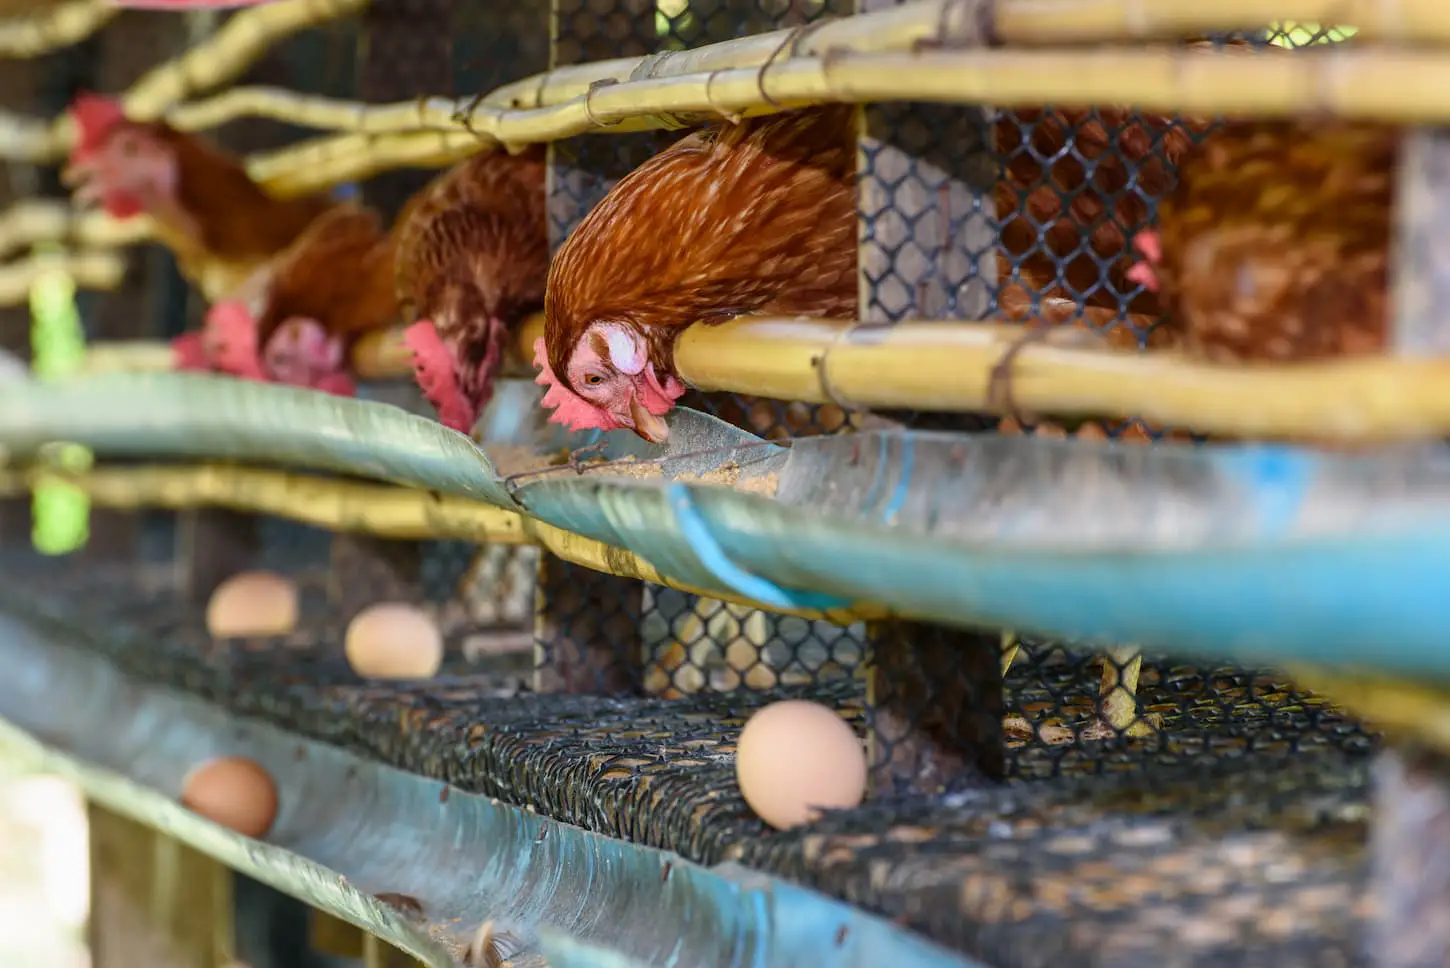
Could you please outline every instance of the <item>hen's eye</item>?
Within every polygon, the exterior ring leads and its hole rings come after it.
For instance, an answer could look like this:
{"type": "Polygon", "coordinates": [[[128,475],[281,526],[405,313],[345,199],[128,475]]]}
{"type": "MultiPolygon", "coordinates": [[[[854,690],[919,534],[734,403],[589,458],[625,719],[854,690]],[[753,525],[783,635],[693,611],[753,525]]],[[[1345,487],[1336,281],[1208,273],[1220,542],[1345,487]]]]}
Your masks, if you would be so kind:
{"type": "Polygon", "coordinates": [[[589,386],[597,386],[603,383],[603,378],[598,374],[591,373],[585,376],[585,383],[589,386]]]}

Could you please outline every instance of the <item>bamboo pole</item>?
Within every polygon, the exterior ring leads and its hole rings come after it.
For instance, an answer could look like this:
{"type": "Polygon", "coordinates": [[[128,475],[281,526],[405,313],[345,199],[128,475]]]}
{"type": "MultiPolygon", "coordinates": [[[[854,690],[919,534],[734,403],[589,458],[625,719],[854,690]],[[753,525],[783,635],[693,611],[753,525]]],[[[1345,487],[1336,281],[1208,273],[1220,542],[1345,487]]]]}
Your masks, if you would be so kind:
{"type": "MultiPolygon", "coordinates": [[[[912,53],[839,54],[781,61],[763,72],[754,67],[631,81],[601,87],[564,103],[522,111],[481,105],[472,115],[473,128],[483,139],[514,145],[559,139],[602,130],[614,133],[693,124],[724,117],[749,117],[824,102],[927,101],[1017,107],[1051,104],[1086,107],[1109,104],[1157,112],[1281,117],[1310,112],[1406,123],[1439,123],[1450,119],[1450,55],[1424,50],[1344,49],[1292,56],[1264,56],[1248,50],[1099,49],[1086,51],[1034,50],[925,51],[912,53]]],[[[396,165],[442,167],[470,154],[477,144],[468,134],[413,132],[368,136],[349,133],[251,159],[249,169],[255,178],[279,194],[298,194],[396,165]]]]}
{"type": "Polygon", "coordinates": [[[32,13],[0,22],[0,57],[19,59],[33,58],[82,41],[104,26],[120,12],[120,8],[111,0],[70,0],[57,4],[43,13],[32,13]]]}
{"type": "MultiPolygon", "coordinates": [[[[127,115],[142,121],[160,117],[174,104],[192,95],[216,88],[239,75],[279,41],[308,28],[358,12],[366,6],[369,0],[280,0],[239,11],[207,39],[145,74],[121,96],[127,115]]],[[[75,138],[74,123],[67,112],[50,121],[4,116],[0,123],[0,157],[37,162],[53,161],[68,151],[75,138]]]]}
{"type": "Polygon", "coordinates": [[[119,221],[99,211],[80,212],[66,203],[39,199],[25,199],[0,214],[0,260],[7,258],[14,252],[26,250],[38,242],[59,241],[78,246],[103,248],[126,246],[144,241],[151,236],[151,221],[143,216],[119,221]]]}
{"type": "MultiPolygon", "coordinates": [[[[563,559],[597,571],[658,584],[752,608],[772,609],[752,600],[698,587],[670,578],[633,553],[508,510],[459,497],[394,486],[363,483],[278,471],[222,465],[95,468],[83,473],[69,473],[49,467],[0,470],[0,495],[22,494],[41,484],[62,480],[82,489],[96,505],[125,510],[156,507],[174,510],[216,506],[286,518],[335,531],[358,532],[394,539],[451,539],[481,542],[536,545],[563,559]]],[[[828,612],[793,609],[779,613],[811,619],[822,619],[844,625],[890,614],[884,607],[864,603],[828,612]]]]}
{"type": "Polygon", "coordinates": [[[27,303],[34,283],[43,275],[59,270],[70,276],[76,287],[83,289],[110,290],[119,285],[125,273],[126,263],[124,256],[114,251],[97,249],[38,255],[0,266],[0,306],[23,305],[27,303]]]}
{"type": "Polygon", "coordinates": [[[1270,24],[1287,22],[1353,25],[1364,40],[1393,43],[1432,44],[1450,42],[1450,9],[1439,0],[1215,0],[1211,3],[1179,0],[1005,0],[994,7],[994,30],[1005,43],[1021,45],[1083,43],[1156,39],[1258,30],[1270,24]]]}
{"type": "MultiPolygon", "coordinates": [[[[1361,440],[1442,435],[1450,426],[1450,360],[1405,360],[1386,357],[1308,364],[1232,366],[1194,362],[1170,352],[1110,349],[1086,330],[1064,327],[1045,343],[1023,349],[1014,368],[1013,395],[1018,406],[1029,412],[1063,416],[1141,418],[1145,421],[1236,437],[1361,440]]],[[[693,386],[817,403],[933,411],[990,411],[991,372],[1005,351],[1024,331],[1015,325],[907,321],[888,328],[864,330],[836,322],[744,319],[717,327],[691,326],[676,345],[676,365],[681,378],[693,386]]]]}
{"type": "MultiPolygon", "coordinates": [[[[1236,366],[1196,362],[1164,349],[1144,352],[1111,346],[1108,339],[1078,327],[1062,327],[1045,342],[1023,346],[1014,363],[1013,398],[1024,411],[1052,416],[1138,418],[1152,423],[1237,438],[1371,440],[1409,439],[1450,433],[1450,359],[1401,360],[1387,356],[1311,363],[1236,366]]],[[[717,326],[689,326],[675,346],[678,375],[693,388],[866,409],[913,409],[937,412],[987,412],[995,406],[988,393],[992,371],[1008,347],[1022,336],[1025,325],[945,321],[905,321],[883,329],[864,329],[842,320],[743,318],[717,326]]],[[[405,379],[411,376],[411,359],[396,329],[366,336],[354,350],[354,368],[363,379],[405,379]]],[[[140,344],[132,350],[118,344],[111,350],[113,369],[164,368],[165,344],[140,344]]],[[[542,317],[534,316],[520,329],[505,375],[532,377],[532,341],[542,335],[542,317]]]]}
{"type": "Polygon", "coordinates": [[[170,343],[164,341],[133,340],[88,343],[81,370],[85,373],[167,371],[174,369],[174,356],[170,343]]]}
{"type": "MultiPolygon", "coordinates": [[[[1437,0],[1280,0],[1268,8],[1254,0],[1230,0],[1226,3],[1188,4],[1170,0],[1007,0],[992,6],[994,35],[1005,46],[1083,42],[1166,40],[1205,33],[1260,30],[1275,22],[1327,22],[1356,24],[1360,36],[1372,40],[1418,44],[1450,42],[1450,10],[1437,0]]],[[[566,67],[506,85],[484,96],[472,121],[476,124],[493,109],[532,109],[563,104],[586,94],[592,86],[759,67],[795,38],[793,30],[781,30],[687,50],[566,67]]],[[[242,117],[261,116],[320,129],[374,134],[457,128],[454,116],[463,101],[435,96],[398,104],[372,106],[345,100],[306,96],[275,88],[249,86],[174,109],[169,120],[185,130],[202,130],[242,117]]],[[[801,57],[880,52],[909,52],[922,45],[961,46],[961,0],[924,0],[829,22],[801,36],[791,53],[801,57]]]]}
{"type": "Polygon", "coordinates": [[[1330,699],[1356,716],[1365,719],[1371,728],[1411,738],[1446,752],[1450,752],[1450,692],[1435,684],[1395,678],[1370,669],[1330,670],[1320,667],[1296,666],[1287,670],[1296,683],[1330,699]]]}
{"type": "Polygon", "coordinates": [[[237,12],[204,41],[145,74],[126,91],[123,101],[128,116],[145,119],[160,117],[168,107],[188,97],[217,87],[237,77],[281,40],[313,27],[359,12],[368,5],[368,0],[278,0],[237,12]]]}

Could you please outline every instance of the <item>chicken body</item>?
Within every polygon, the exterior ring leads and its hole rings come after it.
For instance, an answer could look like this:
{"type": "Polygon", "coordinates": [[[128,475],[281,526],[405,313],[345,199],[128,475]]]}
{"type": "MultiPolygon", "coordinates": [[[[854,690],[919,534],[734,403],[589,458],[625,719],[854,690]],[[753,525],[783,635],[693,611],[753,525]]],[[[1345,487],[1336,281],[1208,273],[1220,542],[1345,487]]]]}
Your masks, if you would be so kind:
{"type": "Polygon", "coordinates": [[[394,286],[395,238],[384,230],[380,217],[372,210],[346,203],[323,213],[268,269],[263,293],[256,303],[255,344],[260,350],[260,368],[267,379],[349,395],[354,389],[345,367],[351,345],[361,334],[393,324],[399,315],[394,286]]]}
{"type": "Polygon", "coordinates": [[[162,124],[129,121],[117,100],[83,93],[70,106],[80,134],[62,178],[74,188],[74,199],[84,204],[98,203],[111,216],[123,219],[146,213],[154,219],[160,240],[172,250],[184,275],[211,301],[227,298],[245,285],[264,264],[293,242],[316,218],[336,204],[322,195],[282,201],[269,195],[249,177],[240,161],[199,139],[162,124]]]}
{"type": "Polygon", "coordinates": [[[712,128],[689,135],[622,178],[561,246],[549,270],[545,309],[545,336],[535,343],[538,382],[550,388],[542,403],[556,410],[550,419],[576,430],[629,428],[652,443],[667,440],[668,428],[662,417],[685,390],[673,367],[673,343],[688,325],[718,323],[745,313],[856,318],[858,298],[856,243],[854,108],[830,106],[712,128]]]}
{"type": "Polygon", "coordinates": [[[545,148],[537,144],[514,156],[499,148],[478,153],[436,178],[406,206],[396,231],[395,295],[407,314],[418,320],[406,331],[405,342],[413,352],[416,377],[443,424],[468,433],[492,396],[494,377],[503,359],[510,332],[530,314],[542,308],[549,257],[545,203],[545,148]]]}
{"type": "Polygon", "coordinates": [[[1311,360],[1382,352],[1388,339],[1391,218],[1400,129],[1379,123],[1336,120],[1255,120],[1229,122],[1211,132],[1180,164],[1178,187],[1160,204],[1156,231],[1140,233],[1133,242],[1147,260],[1132,271],[1135,278],[1160,291],[1166,315],[1163,325],[1175,332],[1185,352],[1216,362],[1311,360]]]}

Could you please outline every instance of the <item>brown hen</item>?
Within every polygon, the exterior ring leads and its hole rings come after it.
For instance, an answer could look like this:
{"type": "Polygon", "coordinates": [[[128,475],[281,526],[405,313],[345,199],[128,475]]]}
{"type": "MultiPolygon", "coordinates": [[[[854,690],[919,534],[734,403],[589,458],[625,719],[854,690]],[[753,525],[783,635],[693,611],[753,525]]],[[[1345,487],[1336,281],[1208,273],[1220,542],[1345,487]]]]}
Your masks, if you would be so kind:
{"type": "Polygon", "coordinates": [[[1147,259],[1132,275],[1162,294],[1166,326],[1179,335],[1184,351],[1214,362],[1307,360],[1381,353],[1388,339],[1390,222],[1401,129],[1377,123],[1340,120],[1251,120],[1224,123],[1180,163],[1178,187],[1160,204],[1156,231],[1139,233],[1134,243],[1147,259]]]}
{"type": "Polygon", "coordinates": [[[540,383],[550,387],[543,405],[557,409],[550,419],[576,430],[629,428],[653,443],[667,440],[668,428],[662,418],[685,390],[674,371],[673,347],[683,328],[698,322],[714,324],[745,313],[855,318],[857,310],[854,108],[836,105],[710,128],[691,135],[645,162],[615,185],[558,250],[548,276],[544,335],[534,347],[540,383]]]}
{"type": "Polygon", "coordinates": [[[416,378],[444,424],[465,433],[471,430],[492,395],[494,376],[502,361],[510,333],[530,314],[542,308],[549,257],[545,203],[545,148],[537,144],[514,156],[501,149],[489,149],[476,154],[438,177],[408,203],[398,221],[395,292],[406,313],[417,321],[406,332],[405,341],[413,353],[416,378]]]}
{"type": "MultiPolygon", "coordinates": [[[[256,346],[260,348],[261,368],[267,379],[350,395],[354,388],[345,368],[352,345],[362,334],[391,325],[399,315],[394,286],[394,241],[375,211],[346,203],[324,213],[270,265],[256,314],[256,346]]],[[[212,309],[213,316],[223,307],[219,304],[212,309]]]]}
{"type": "Polygon", "coordinates": [[[272,258],[297,239],[314,219],[337,204],[323,195],[286,200],[272,197],[249,177],[241,161],[200,139],[159,122],[143,123],[129,120],[117,100],[82,93],[69,108],[78,128],[78,139],[62,178],[80,203],[99,203],[108,214],[121,219],[148,213],[155,222],[160,240],[171,249],[184,276],[211,301],[233,296],[272,258]]]}

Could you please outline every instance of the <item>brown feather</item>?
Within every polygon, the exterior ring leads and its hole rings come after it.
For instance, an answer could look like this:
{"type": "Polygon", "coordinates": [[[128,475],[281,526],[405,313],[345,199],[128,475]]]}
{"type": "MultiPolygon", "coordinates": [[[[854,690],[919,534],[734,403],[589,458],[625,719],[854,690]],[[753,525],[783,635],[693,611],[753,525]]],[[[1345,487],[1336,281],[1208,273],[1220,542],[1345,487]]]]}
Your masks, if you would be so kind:
{"type": "Polygon", "coordinates": [[[840,105],[789,113],[696,132],[650,159],[619,181],[559,249],[550,269],[545,309],[545,339],[553,372],[564,373],[579,336],[597,319],[630,320],[647,335],[651,360],[662,373],[673,372],[673,342],[684,328],[696,322],[714,323],[745,313],[855,318],[857,311],[854,108],[840,105]]]}
{"type": "Polygon", "coordinates": [[[179,170],[175,209],[152,212],[161,227],[161,235],[176,256],[182,272],[212,298],[221,298],[239,281],[291,244],[315,218],[337,204],[322,194],[284,200],[273,197],[251,179],[240,160],[196,137],[157,122],[142,127],[174,153],[179,170]]]}
{"type": "Polygon", "coordinates": [[[1168,316],[1166,323],[1180,334],[1188,351],[1212,360],[1298,360],[1382,352],[1388,337],[1388,280],[1390,224],[1400,129],[1378,123],[1329,120],[1234,121],[1215,129],[1180,166],[1178,187],[1160,206],[1157,223],[1164,261],[1156,267],[1168,316]]]}
{"type": "Polygon", "coordinates": [[[265,346],[278,326],[291,316],[316,319],[332,335],[351,338],[395,322],[398,312],[393,283],[394,247],[392,238],[384,233],[378,213],[355,205],[338,205],[317,218],[279,258],[272,268],[263,310],[259,317],[258,345],[265,346]]]}
{"type": "Polygon", "coordinates": [[[476,366],[488,355],[488,320],[493,317],[512,327],[542,307],[549,253],[545,207],[545,148],[537,144],[514,156],[497,148],[478,153],[438,177],[408,203],[399,219],[395,284],[397,298],[410,318],[432,320],[441,339],[457,348],[459,362],[476,366]]]}

